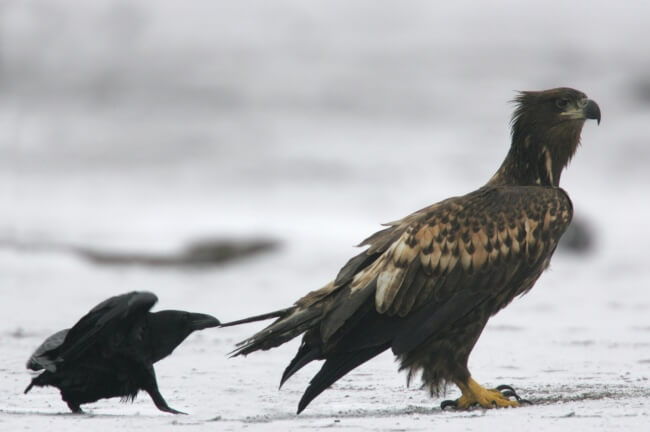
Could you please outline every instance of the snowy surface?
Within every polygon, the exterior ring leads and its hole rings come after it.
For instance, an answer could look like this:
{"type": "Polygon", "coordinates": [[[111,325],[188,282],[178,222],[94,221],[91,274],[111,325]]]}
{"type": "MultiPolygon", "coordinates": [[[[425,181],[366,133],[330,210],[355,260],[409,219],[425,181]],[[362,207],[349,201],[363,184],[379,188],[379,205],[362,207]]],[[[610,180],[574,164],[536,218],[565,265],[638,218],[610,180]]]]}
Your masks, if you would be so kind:
{"type": "Polygon", "coordinates": [[[527,2],[501,1],[481,7],[465,2],[283,1],[194,2],[182,7],[173,1],[56,1],[3,2],[0,31],[0,317],[0,430],[104,431],[125,430],[310,430],[330,427],[348,430],[646,430],[650,415],[650,269],[647,252],[650,241],[650,142],[650,5],[646,2],[527,2]],[[144,394],[131,405],[112,399],[85,406],[88,416],[72,416],[53,388],[21,393],[31,378],[23,366],[30,353],[48,335],[75,322],[88,309],[106,297],[131,290],[151,290],[159,296],[158,309],[186,309],[230,320],[287,306],[299,296],[328,282],[355,251],[351,246],[386,223],[436,201],[471,190],[490,178],[507,151],[512,91],[563,85],[581,89],[600,104],[604,122],[585,125],[583,144],[561,182],[572,197],[577,214],[596,234],[594,250],[582,256],[560,251],[533,291],[491,320],[469,361],[475,379],[487,385],[510,384],[535,404],[526,408],[459,413],[446,411],[416,385],[408,388],[391,355],[382,355],[345,376],[296,417],[296,403],[318,365],[309,365],[278,390],[279,376],[297,348],[297,340],[274,351],[228,360],[233,345],[260,326],[208,330],[192,336],[157,367],[161,391],[172,407],[192,414],[178,417],[159,412],[144,394]],[[204,271],[95,266],[63,252],[67,246],[166,252],[196,238],[259,235],[281,241],[280,251],[204,271]]]}

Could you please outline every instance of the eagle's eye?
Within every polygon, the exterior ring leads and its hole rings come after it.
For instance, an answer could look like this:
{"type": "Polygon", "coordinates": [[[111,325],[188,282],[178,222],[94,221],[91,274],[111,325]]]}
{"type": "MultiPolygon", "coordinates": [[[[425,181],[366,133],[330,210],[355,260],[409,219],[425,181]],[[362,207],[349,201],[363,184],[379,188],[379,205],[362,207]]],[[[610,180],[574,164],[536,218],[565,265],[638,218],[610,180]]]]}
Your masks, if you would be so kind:
{"type": "Polygon", "coordinates": [[[556,106],[559,108],[563,109],[567,107],[568,103],[569,102],[567,98],[559,98],[557,99],[556,100],[556,106]]]}

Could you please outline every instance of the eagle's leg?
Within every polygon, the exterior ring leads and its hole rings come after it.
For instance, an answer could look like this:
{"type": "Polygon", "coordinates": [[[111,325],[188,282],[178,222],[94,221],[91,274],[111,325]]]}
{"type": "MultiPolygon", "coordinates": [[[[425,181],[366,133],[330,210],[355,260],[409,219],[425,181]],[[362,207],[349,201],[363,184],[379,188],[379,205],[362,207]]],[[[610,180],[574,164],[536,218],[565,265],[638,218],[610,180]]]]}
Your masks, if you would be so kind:
{"type": "Polygon", "coordinates": [[[519,407],[523,403],[530,403],[522,399],[515,393],[512,387],[504,385],[493,389],[486,389],[479,384],[470,377],[467,380],[455,381],[456,385],[459,387],[462,393],[461,397],[453,401],[448,400],[441,402],[441,408],[453,407],[457,409],[467,409],[473,406],[478,405],[484,408],[515,407],[519,407]],[[515,400],[509,398],[514,396],[515,400]]]}

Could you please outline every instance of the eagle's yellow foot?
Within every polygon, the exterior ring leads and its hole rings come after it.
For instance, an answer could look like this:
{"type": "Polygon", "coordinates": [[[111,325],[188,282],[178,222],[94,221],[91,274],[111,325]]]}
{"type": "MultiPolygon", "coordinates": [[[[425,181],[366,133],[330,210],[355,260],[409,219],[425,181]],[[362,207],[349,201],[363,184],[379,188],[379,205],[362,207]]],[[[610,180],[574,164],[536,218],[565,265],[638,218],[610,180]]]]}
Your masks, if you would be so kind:
{"type": "Polygon", "coordinates": [[[457,383],[462,392],[462,396],[455,400],[446,400],[441,403],[441,410],[450,407],[461,410],[465,410],[477,405],[483,408],[518,407],[525,403],[530,404],[530,402],[519,397],[511,386],[503,385],[499,386],[495,389],[485,389],[470,377],[467,383],[457,383]],[[514,396],[515,400],[509,398],[514,396]]]}

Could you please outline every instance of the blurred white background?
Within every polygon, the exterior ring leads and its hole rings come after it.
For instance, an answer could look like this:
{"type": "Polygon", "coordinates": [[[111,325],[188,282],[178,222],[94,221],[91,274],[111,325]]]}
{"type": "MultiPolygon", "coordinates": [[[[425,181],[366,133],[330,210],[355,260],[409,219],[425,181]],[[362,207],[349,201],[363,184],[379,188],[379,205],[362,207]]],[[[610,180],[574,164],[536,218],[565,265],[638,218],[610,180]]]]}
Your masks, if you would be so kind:
{"type": "Polygon", "coordinates": [[[0,7],[0,239],[144,247],[168,247],[187,237],[233,232],[273,233],[290,241],[293,234],[330,239],[342,234],[348,246],[382,223],[448,196],[464,193],[482,184],[496,170],[508,148],[511,101],[516,91],[572,85],[598,101],[603,111],[603,126],[586,125],[582,147],[562,182],[574,198],[578,214],[601,210],[596,201],[616,199],[632,190],[636,208],[647,203],[640,194],[648,183],[650,115],[650,7],[647,2],[625,2],[613,9],[610,2],[531,2],[249,1],[2,1],[0,7]]]}

